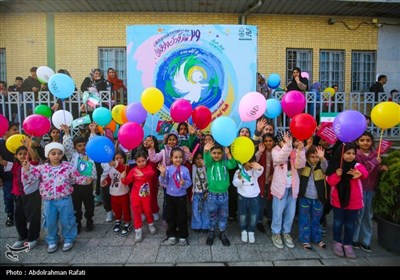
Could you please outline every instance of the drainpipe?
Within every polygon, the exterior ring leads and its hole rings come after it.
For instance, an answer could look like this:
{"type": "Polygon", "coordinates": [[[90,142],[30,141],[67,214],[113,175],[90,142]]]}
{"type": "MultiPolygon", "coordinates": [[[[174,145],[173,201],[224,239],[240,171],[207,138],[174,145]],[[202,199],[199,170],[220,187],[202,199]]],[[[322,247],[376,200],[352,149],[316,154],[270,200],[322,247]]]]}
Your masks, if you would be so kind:
{"type": "Polygon", "coordinates": [[[256,4],[255,5],[251,7],[247,10],[242,13],[239,18],[239,24],[245,25],[247,20],[247,16],[262,5],[263,3],[263,1],[262,0],[258,0],[256,4]]]}

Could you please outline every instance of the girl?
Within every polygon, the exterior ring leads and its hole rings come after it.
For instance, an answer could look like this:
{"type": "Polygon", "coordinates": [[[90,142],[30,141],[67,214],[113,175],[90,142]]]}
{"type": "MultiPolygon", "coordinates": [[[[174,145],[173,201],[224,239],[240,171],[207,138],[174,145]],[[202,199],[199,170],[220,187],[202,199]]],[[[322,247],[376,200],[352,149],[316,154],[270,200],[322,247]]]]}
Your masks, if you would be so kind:
{"type": "Polygon", "coordinates": [[[135,238],[135,242],[142,242],[142,211],[147,219],[150,234],[154,235],[156,233],[156,229],[154,225],[154,218],[152,214],[151,203],[151,194],[152,190],[150,186],[154,176],[155,176],[155,172],[151,165],[147,163],[147,153],[142,150],[138,150],[134,156],[137,165],[130,171],[127,177],[122,177],[121,181],[126,185],[133,183],[131,194],[131,206],[134,218],[135,238]]]}
{"type": "Polygon", "coordinates": [[[160,172],[159,180],[161,185],[163,185],[166,189],[166,217],[168,225],[167,234],[169,244],[172,245],[176,244],[176,238],[179,237],[179,245],[186,245],[187,243],[188,232],[187,213],[187,196],[186,191],[192,184],[189,171],[186,167],[182,165],[184,153],[179,147],[176,147],[171,150],[171,158],[172,164],[166,167],[161,164],[157,165],[160,172]]]}
{"type": "Polygon", "coordinates": [[[91,184],[92,178],[80,175],[78,171],[68,162],[62,161],[64,153],[64,146],[59,143],[53,142],[45,146],[45,155],[49,160],[49,162],[35,167],[31,166],[27,160],[23,161],[22,178],[22,183],[27,185],[31,184],[36,180],[40,181],[39,188],[41,196],[44,201],[44,226],[47,230],[46,242],[48,243],[47,253],[54,253],[58,248],[59,235],[58,234],[58,223],[60,223],[62,228],[62,233],[64,240],[63,251],[67,251],[71,249],[76,238],[77,234],[77,228],[71,194],[73,190],[72,184],[91,184]]]}
{"type": "Polygon", "coordinates": [[[352,242],[354,234],[355,224],[359,209],[363,208],[363,197],[361,179],[366,179],[368,176],[368,172],[362,164],[357,163],[355,159],[356,155],[356,145],[352,143],[343,144],[344,148],[340,147],[336,150],[333,158],[329,165],[326,173],[327,177],[327,182],[331,187],[331,203],[333,210],[334,217],[333,224],[333,229],[334,239],[333,250],[334,254],[341,257],[345,256],[352,259],[357,258],[352,247],[352,242]],[[342,230],[344,233],[344,237],[342,240],[342,230]],[[342,149],[343,151],[343,160],[342,157],[342,149]]]}

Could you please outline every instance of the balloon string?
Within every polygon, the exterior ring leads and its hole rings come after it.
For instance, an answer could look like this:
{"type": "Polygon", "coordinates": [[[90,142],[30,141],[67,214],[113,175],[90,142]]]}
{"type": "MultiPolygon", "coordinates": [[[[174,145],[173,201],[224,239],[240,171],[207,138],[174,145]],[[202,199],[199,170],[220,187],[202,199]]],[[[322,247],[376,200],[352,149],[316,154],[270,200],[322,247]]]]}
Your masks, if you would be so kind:
{"type": "Polygon", "coordinates": [[[385,129],[381,129],[380,142],[379,140],[378,152],[377,157],[381,156],[380,155],[381,149],[382,141],[384,130],[385,129]]]}
{"type": "Polygon", "coordinates": [[[343,142],[341,155],[340,162],[340,169],[342,169],[343,159],[344,150],[345,146],[345,142],[344,144],[343,142]]]}
{"type": "Polygon", "coordinates": [[[153,128],[154,114],[152,114],[151,127],[150,135],[154,135],[152,134],[153,132],[153,128]]]}

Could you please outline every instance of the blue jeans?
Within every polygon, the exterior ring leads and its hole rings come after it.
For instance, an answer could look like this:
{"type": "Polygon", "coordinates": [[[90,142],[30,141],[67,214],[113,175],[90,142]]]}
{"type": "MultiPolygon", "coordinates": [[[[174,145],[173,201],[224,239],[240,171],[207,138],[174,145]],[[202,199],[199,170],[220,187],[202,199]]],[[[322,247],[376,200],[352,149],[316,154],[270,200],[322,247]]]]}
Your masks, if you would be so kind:
{"type": "Polygon", "coordinates": [[[352,245],[353,237],[354,236],[355,224],[359,210],[347,210],[339,208],[332,207],[334,216],[333,225],[333,238],[335,242],[341,243],[344,245],[352,245]],[[342,241],[342,233],[344,227],[344,237],[342,241]]]}
{"type": "Polygon", "coordinates": [[[283,197],[280,199],[274,196],[273,197],[273,201],[272,206],[273,210],[272,219],[271,229],[273,234],[290,234],[295,214],[296,208],[296,201],[297,199],[292,196],[292,188],[286,188],[283,197]]]}
{"type": "Polygon", "coordinates": [[[322,237],[320,229],[320,219],[322,215],[323,210],[323,206],[321,202],[317,199],[312,199],[304,197],[299,199],[299,214],[298,218],[299,228],[299,241],[302,243],[308,243],[313,242],[318,243],[321,241],[322,237]]]}
{"type": "Polygon", "coordinates": [[[58,224],[59,222],[61,225],[62,235],[64,238],[64,243],[72,243],[76,239],[77,235],[77,226],[75,217],[74,212],[72,198],[70,195],[56,200],[44,200],[43,224],[47,231],[47,235],[45,239],[49,246],[50,245],[57,244],[59,240],[58,229],[59,231],[58,224]]]}
{"type": "Polygon", "coordinates": [[[209,228],[210,231],[215,231],[218,222],[218,224],[220,231],[225,231],[227,224],[228,215],[229,211],[228,206],[228,192],[222,193],[213,193],[209,192],[207,200],[208,204],[208,210],[210,223],[209,228]]]}
{"type": "Polygon", "coordinates": [[[239,194],[238,195],[238,205],[239,223],[241,231],[245,230],[249,232],[254,232],[255,230],[256,225],[257,221],[257,216],[259,209],[259,196],[251,198],[244,197],[239,194]]]}
{"type": "Polygon", "coordinates": [[[8,214],[10,214],[14,215],[14,195],[11,193],[12,189],[12,179],[8,180],[4,180],[3,183],[3,195],[5,208],[5,212],[8,214]]]}
{"type": "Polygon", "coordinates": [[[201,199],[203,195],[203,193],[199,193],[195,192],[193,193],[192,210],[192,215],[191,228],[194,229],[204,229],[204,230],[209,228],[209,215],[208,204],[207,200],[201,201],[201,199]],[[201,203],[201,212],[199,211],[199,207],[201,203]]]}
{"type": "Polygon", "coordinates": [[[363,191],[363,196],[364,208],[360,209],[358,213],[358,216],[356,220],[356,227],[354,232],[353,241],[355,242],[359,242],[366,246],[370,246],[371,242],[372,232],[373,232],[372,227],[372,221],[371,217],[372,213],[372,200],[374,195],[374,191],[363,191]]]}

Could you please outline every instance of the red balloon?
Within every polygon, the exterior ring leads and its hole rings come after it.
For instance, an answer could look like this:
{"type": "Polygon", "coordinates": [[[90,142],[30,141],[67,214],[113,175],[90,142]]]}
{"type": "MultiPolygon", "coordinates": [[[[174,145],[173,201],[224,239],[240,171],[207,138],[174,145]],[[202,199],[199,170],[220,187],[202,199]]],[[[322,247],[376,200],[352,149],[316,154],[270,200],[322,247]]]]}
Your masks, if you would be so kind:
{"type": "Polygon", "coordinates": [[[202,105],[195,108],[192,113],[192,117],[193,121],[198,129],[203,129],[207,127],[210,124],[212,117],[211,111],[205,106],[202,105]]]}
{"type": "Polygon", "coordinates": [[[34,114],[29,116],[24,120],[23,125],[23,129],[25,132],[27,134],[34,137],[40,137],[44,135],[49,132],[51,125],[49,119],[44,116],[36,114],[34,114]]]}
{"type": "Polygon", "coordinates": [[[192,112],[192,107],[189,101],[188,101],[184,99],[176,99],[172,104],[170,108],[170,114],[174,122],[178,123],[183,122],[185,122],[190,116],[192,112]]]}
{"type": "Polygon", "coordinates": [[[299,140],[305,140],[311,137],[314,133],[316,129],[317,125],[316,120],[309,114],[303,113],[295,115],[290,122],[290,131],[292,132],[293,136],[299,140]]]}
{"type": "Polygon", "coordinates": [[[8,121],[1,113],[0,116],[0,137],[1,137],[7,132],[8,128],[8,121]]]}
{"type": "Polygon", "coordinates": [[[144,136],[144,132],[142,127],[138,124],[134,122],[130,122],[123,124],[119,129],[118,133],[118,137],[119,141],[123,147],[129,150],[133,149],[140,145],[143,140],[144,136]]]}

